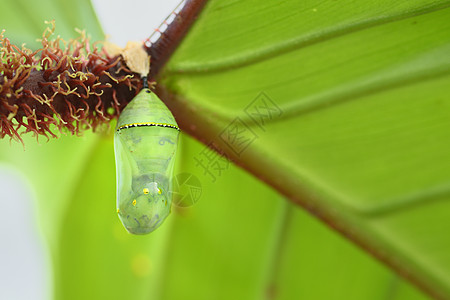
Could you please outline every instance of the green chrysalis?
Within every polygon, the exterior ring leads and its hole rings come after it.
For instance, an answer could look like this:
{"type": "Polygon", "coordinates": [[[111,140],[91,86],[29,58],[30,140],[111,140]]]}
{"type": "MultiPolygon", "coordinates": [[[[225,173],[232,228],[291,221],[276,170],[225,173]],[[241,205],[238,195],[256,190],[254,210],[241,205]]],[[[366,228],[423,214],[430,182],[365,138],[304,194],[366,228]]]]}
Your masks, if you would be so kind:
{"type": "Polygon", "coordinates": [[[133,234],[147,234],[159,227],[171,211],[172,195],[172,179],[179,132],[179,128],[172,114],[162,101],[152,92],[148,88],[144,88],[126,107],[121,114],[118,121],[114,138],[116,166],[117,192],[117,211],[120,218],[127,231],[133,234]]]}

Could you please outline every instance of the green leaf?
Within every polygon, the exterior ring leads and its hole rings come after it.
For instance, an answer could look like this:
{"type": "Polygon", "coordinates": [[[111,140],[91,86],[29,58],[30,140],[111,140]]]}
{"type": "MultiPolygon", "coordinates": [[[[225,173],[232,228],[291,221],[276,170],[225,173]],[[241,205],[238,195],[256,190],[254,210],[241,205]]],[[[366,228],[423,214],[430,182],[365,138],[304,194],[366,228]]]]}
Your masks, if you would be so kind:
{"type": "Polygon", "coordinates": [[[450,298],[450,240],[446,231],[450,209],[447,202],[450,178],[450,159],[448,155],[450,116],[450,58],[450,1],[358,1],[341,1],[264,3],[249,1],[210,1],[185,41],[181,45],[161,76],[168,97],[172,98],[173,106],[189,131],[207,142],[213,140],[225,153],[239,164],[359,243],[437,297],[450,298]],[[271,105],[272,111],[264,110],[264,105],[257,108],[266,116],[253,120],[247,112],[255,111],[262,98],[271,105]]]}
{"type": "Polygon", "coordinates": [[[44,21],[55,20],[56,26],[55,34],[60,35],[64,39],[72,38],[77,36],[75,29],[88,29],[88,34],[95,40],[102,39],[104,36],[93,9],[89,0],[71,1],[43,0],[37,1],[19,0],[13,1],[3,1],[2,6],[0,24],[0,28],[7,30],[5,34],[13,43],[19,45],[26,43],[28,47],[37,48],[41,45],[37,40],[41,38],[44,30],[47,26],[44,21]]]}

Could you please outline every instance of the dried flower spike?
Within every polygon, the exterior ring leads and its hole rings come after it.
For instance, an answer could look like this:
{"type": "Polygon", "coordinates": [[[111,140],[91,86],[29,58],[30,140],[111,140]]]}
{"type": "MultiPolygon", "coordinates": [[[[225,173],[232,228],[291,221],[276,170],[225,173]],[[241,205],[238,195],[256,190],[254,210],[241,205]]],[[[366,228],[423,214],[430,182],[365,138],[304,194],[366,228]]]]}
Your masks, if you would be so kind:
{"type": "Polygon", "coordinates": [[[9,136],[14,139],[22,141],[20,135],[29,132],[38,135],[57,137],[54,131],[60,131],[65,127],[73,134],[78,134],[83,130],[89,128],[95,129],[100,125],[108,122],[112,119],[117,117],[125,106],[137,93],[141,89],[142,83],[140,76],[129,69],[124,62],[121,56],[109,54],[104,48],[98,48],[99,43],[91,44],[84,31],[79,31],[79,38],[65,42],[60,36],[50,39],[54,32],[55,26],[54,22],[48,22],[51,26],[44,31],[41,42],[43,47],[35,51],[26,48],[13,45],[4,35],[4,30],[0,35],[0,137],[9,136]]]}

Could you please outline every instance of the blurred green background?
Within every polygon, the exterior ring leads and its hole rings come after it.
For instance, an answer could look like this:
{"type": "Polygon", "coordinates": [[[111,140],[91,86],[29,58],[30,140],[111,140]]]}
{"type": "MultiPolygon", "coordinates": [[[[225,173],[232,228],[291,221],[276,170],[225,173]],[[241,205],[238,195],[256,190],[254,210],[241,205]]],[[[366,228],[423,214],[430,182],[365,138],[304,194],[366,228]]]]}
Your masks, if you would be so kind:
{"type": "MultiPolygon", "coordinates": [[[[160,76],[160,87],[179,97],[176,104],[190,113],[175,118],[193,119],[191,123],[211,130],[197,134],[209,143],[239,116],[258,137],[238,158],[241,165],[277,186],[277,180],[301,200],[333,215],[335,223],[370,242],[368,251],[383,255],[442,299],[450,299],[450,253],[448,188],[450,181],[450,159],[448,154],[450,115],[450,1],[252,1],[212,0],[160,76]],[[261,92],[266,92],[283,113],[263,126],[251,122],[244,110],[261,92]]],[[[393,300],[430,298],[367,253],[258,179],[231,163],[213,177],[198,166],[196,159],[207,147],[182,132],[175,173],[191,173],[201,181],[202,195],[197,204],[187,208],[174,207],[171,215],[160,229],[148,236],[131,236],[122,227],[115,210],[115,174],[112,135],[111,130],[101,133],[86,132],[82,137],[65,136],[48,142],[25,136],[25,147],[15,142],[1,141],[0,154],[2,164],[19,169],[33,189],[36,224],[48,251],[50,268],[48,297],[55,299],[386,299],[393,300]]],[[[68,39],[76,34],[73,28],[86,28],[95,40],[103,38],[103,30],[89,1],[19,1],[2,1],[0,24],[12,42],[34,46],[44,27],[44,20],[56,19],[57,33],[68,39]]],[[[140,31],[144,40],[154,29],[134,22],[150,11],[142,2],[126,1],[121,3],[97,2],[95,7],[106,31],[112,37],[140,31]],[[136,12],[124,11],[121,5],[134,8],[136,12]],[[107,27],[107,16],[117,27],[107,27]]],[[[2,274],[1,291],[17,284],[24,286],[21,275],[2,274]]],[[[15,202],[13,194],[0,199],[1,203],[15,202]]],[[[15,248],[15,241],[10,238],[5,247],[15,248]]],[[[158,7],[161,1],[152,1],[150,6],[158,7]]],[[[14,229],[5,224],[10,237],[14,229]]]]}

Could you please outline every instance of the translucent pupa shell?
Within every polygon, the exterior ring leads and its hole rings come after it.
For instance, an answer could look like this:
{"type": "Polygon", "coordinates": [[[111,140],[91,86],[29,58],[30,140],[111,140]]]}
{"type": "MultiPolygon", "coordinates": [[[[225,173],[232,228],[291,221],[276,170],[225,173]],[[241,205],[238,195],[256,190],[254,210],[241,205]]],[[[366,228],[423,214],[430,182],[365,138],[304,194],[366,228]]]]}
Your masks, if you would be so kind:
{"type": "Polygon", "coordinates": [[[179,133],[179,128],[172,114],[160,99],[148,89],[143,89],[124,109],[119,118],[114,138],[114,144],[116,164],[117,196],[117,211],[120,219],[129,233],[136,234],[147,234],[158,228],[170,213],[172,200],[172,178],[179,133]]]}

